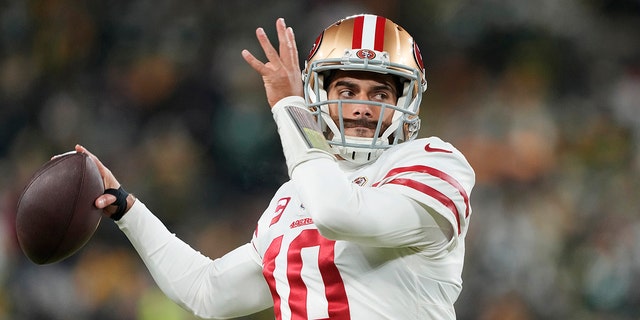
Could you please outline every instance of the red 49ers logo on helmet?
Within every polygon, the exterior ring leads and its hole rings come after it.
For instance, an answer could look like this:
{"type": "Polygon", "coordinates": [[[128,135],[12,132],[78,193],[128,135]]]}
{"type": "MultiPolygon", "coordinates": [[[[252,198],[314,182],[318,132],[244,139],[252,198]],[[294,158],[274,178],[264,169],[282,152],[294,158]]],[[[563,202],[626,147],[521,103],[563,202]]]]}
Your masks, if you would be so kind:
{"type": "Polygon", "coordinates": [[[374,51],[367,49],[361,49],[356,52],[356,56],[361,59],[368,59],[370,60],[375,58],[376,57],[376,53],[374,51]]]}

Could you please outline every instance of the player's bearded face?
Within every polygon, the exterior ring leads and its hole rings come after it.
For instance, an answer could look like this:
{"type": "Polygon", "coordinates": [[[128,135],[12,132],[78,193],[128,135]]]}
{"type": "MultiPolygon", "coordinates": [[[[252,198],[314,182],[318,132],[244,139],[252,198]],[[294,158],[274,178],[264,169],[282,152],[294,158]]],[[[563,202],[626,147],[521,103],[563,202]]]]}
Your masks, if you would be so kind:
{"type": "MultiPolygon", "coordinates": [[[[356,72],[338,71],[333,76],[327,89],[328,99],[333,100],[359,100],[379,102],[394,105],[396,104],[397,98],[396,88],[393,76],[368,72],[356,72]]],[[[375,105],[360,103],[342,103],[342,114],[345,131],[345,135],[355,137],[361,137],[372,138],[375,133],[379,120],[382,119],[382,126],[379,134],[381,134],[390,126],[393,114],[393,110],[389,109],[385,109],[381,117],[381,108],[375,105]]],[[[336,124],[339,124],[339,115],[340,111],[337,104],[331,104],[329,108],[330,115],[336,124]]]]}

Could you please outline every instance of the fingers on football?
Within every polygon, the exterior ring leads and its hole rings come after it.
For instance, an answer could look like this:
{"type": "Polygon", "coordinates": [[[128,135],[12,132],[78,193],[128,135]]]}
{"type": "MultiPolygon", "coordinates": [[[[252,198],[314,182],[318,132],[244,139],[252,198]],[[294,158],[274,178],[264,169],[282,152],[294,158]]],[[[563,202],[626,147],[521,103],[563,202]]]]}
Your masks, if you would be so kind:
{"type": "Polygon", "coordinates": [[[105,189],[112,188],[119,188],[120,184],[109,169],[93,154],[87,150],[87,149],[80,145],[76,145],[76,151],[87,154],[95,163],[102,178],[105,189]]]}
{"type": "Polygon", "coordinates": [[[75,146],[76,152],[83,153],[87,154],[95,163],[97,166],[101,174],[103,174],[103,170],[106,169],[105,167],[97,157],[90,152],[84,147],[80,145],[77,145],[75,146]]]}

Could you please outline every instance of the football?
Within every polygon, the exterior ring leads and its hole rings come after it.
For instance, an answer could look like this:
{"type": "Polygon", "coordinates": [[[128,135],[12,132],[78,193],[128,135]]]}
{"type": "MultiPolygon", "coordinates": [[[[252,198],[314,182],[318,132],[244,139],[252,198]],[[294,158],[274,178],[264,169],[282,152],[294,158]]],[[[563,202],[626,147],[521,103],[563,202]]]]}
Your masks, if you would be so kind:
{"type": "Polygon", "coordinates": [[[16,232],[19,244],[25,255],[33,262],[37,264],[48,264],[60,261],[72,255],[85,245],[95,232],[100,222],[102,215],[102,211],[94,206],[94,202],[104,191],[103,181],[96,165],[90,157],[83,153],[73,153],[63,154],[47,162],[33,175],[23,191],[18,202],[16,221],[16,232]]]}

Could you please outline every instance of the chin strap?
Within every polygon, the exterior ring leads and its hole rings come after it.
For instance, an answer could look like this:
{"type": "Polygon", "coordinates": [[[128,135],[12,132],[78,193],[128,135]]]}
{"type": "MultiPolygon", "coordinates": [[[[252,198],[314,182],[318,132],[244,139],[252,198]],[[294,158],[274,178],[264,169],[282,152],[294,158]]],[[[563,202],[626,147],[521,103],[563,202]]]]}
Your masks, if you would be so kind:
{"type": "MultiPolygon", "coordinates": [[[[342,141],[341,137],[335,137],[331,140],[334,142],[333,149],[337,151],[340,156],[345,160],[359,166],[376,160],[383,152],[385,150],[383,141],[379,139],[376,145],[382,148],[358,147],[342,146],[342,141]]],[[[371,145],[373,142],[373,138],[351,137],[347,136],[344,141],[348,144],[371,145]]]]}

